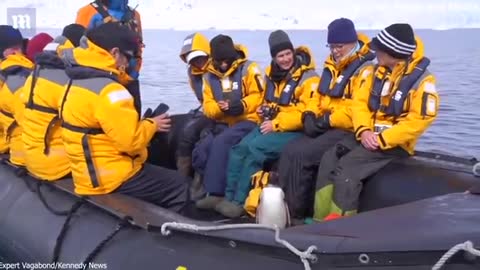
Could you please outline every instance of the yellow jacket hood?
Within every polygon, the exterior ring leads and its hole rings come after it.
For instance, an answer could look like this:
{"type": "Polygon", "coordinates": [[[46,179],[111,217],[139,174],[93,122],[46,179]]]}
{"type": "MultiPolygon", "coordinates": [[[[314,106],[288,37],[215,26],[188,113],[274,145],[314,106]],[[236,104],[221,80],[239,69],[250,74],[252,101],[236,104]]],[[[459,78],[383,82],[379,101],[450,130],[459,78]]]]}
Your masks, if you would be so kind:
{"type": "Polygon", "coordinates": [[[415,35],[415,40],[417,45],[416,49],[412,55],[411,61],[409,62],[407,70],[407,74],[411,73],[415,67],[424,57],[424,44],[420,37],[416,36],[415,35]]]}
{"type": "Polygon", "coordinates": [[[202,34],[198,32],[196,32],[186,37],[183,42],[183,45],[180,52],[179,56],[183,62],[187,63],[187,62],[186,58],[188,54],[194,51],[200,51],[204,53],[208,56],[210,56],[210,47],[209,40],[202,34]]]}
{"type": "Polygon", "coordinates": [[[7,69],[15,67],[15,66],[29,69],[33,68],[33,64],[25,55],[21,54],[12,54],[14,55],[10,55],[0,63],[0,70],[7,70],[7,69]]]}
{"type": "Polygon", "coordinates": [[[61,54],[62,51],[66,49],[71,49],[75,48],[75,47],[68,38],[67,38],[63,36],[58,36],[60,37],[55,38],[55,40],[54,40],[58,45],[56,49],[57,53],[60,54],[61,54]]]}
{"type": "MultiPolygon", "coordinates": [[[[416,35],[415,38],[417,45],[416,49],[408,61],[402,61],[398,62],[394,68],[392,69],[391,74],[392,80],[398,83],[398,81],[404,74],[407,75],[413,72],[415,68],[424,57],[424,45],[421,39],[416,35]]],[[[379,76],[386,71],[386,67],[380,67],[376,72],[378,77],[379,76]]]]}
{"type": "Polygon", "coordinates": [[[69,64],[73,66],[80,66],[94,68],[108,73],[117,77],[119,77],[121,72],[117,69],[115,60],[113,56],[106,50],[96,45],[88,39],[83,39],[82,41],[84,44],[72,50],[64,50],[63,55],[64,60],[69,64]]]}

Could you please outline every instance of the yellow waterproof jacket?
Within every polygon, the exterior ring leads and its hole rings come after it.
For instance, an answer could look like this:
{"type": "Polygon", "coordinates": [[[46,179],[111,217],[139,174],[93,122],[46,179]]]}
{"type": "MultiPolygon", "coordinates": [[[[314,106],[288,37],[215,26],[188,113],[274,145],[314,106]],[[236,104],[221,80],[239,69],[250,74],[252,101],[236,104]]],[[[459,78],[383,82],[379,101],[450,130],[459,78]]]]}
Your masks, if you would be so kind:
{"type": "Polygon", "coordinates": [[[358,41],[361,47],[357,52],[337,63],[336,63],[331,54],[325,61],[319,89],[321,95],[320,110],[320,115],[330,113],[329,121],[331,127],[353,132],[352,112],[351,107],[355,96],[359,90],[361,80],[359,76],[364,69],[368,67],[373,67],[372,60],[376,57],[368,48],[369,38],[359,32],[358,37],[358,41]]]}
{"type": "MultiPolygon", "coordinates": [[[[36,58],[35,68],[33,72],[26,81],[22,98],[22,103],[25,105],[24,110],[24,119],[22,124],[23,132],[23,140],[26,157],[25,164],[29,172],[41,180],[46,180],[51,181],[60,179],[70,173],[70,163],[64,147],[61,135],[62,130],[58,116],[58,109],[65,86],[68,82],[68,78],[65,72],[64,62],[58,55],[56,51],[41,52],[36,58]]],[[[69,47],[73,48],[72,44],[67,44],[62,49],[69,47]]]]}
{"type": "Polygon", "coordinates": [[[317,91],[319,83],[320,77],[315,71],[315,65],[313,57],[308,47],[302,46],[295,49],[295,66],[285,79],[277,83],[272,80],[271,75],[272,65],[268,66],[265,72],[264,95],[264,104],[278,108],[278,113],[272,121],[274,131],[280,132],[291,131],[296,131],[302,129],[302,113],[305,111],[312,111],[317,113],[318,108],[319,96],[317,91]]]}
{"type": "Polygon", "coordinates": [[[59,108],[59,114],[63,122],[62,136],[67,154],[70,160],[75,187],[75,192],[79,194],[103,194],[112,192],[140,170],[147,157],[147,146],[157,129],[156,123],[150,118],[139,120],[139,115],[135,109],[133,97],[123,85],[118,82],[118,77],[122,75],[116,68],[114,58],[105,50],[87,40],[86,44],[72,50],[64,50],[64,60],[74,65],[65,69],[70,81],[63,94],[59,108]]]}
{"type": "Polygon", "coordinates": [[[209,66],[208,71],[204,76],[203,80],[204,86],[204,99],[203,104],[204,112],[207,117],[227,124],[231,126],[239,121],[248,120],[258,123],[260,119],[255,111],[262,102],[262,94],[261,71],[256,63],[247,60],[247,52],[246,48],[240,45],[236,45],[237,50],[242,57],[233,62],[229,70],[222,74],[211,66],[209,66]],[[245,112],[239,116],[233,116],[225,114],[216,103],[223,100],[229,100],[233,102],[241,100],[245,112]]]}
{"type": "Polygon", "coordinates": [[[23,92],[23,86],[33,67],[33,63],[25,56],[21,54],[14,54],[7,57],[0,65],[0,70],[4,77],[6,78],[0,90],[0,125],[3,130],[4,138],[8,144],[10,151],[10,162],[16,165],[23,166],[25,162],[25,154],[23,148],[22,135],[22,131],[21,127],[23,118],[23,113],[21,99],[23,92]]]}
{"type": "MultiPolygon", "coordinates": [[[[203,34],[196,32],[186,37],[183,42],[179,57],[180,57],[182,61],[188,64],[186,58],[189,53],[195,51],[200,51],[205,53],[209,58],[210,54],[210,45],[208,40],[203,34]]],[[[199,68],[189,65],[187,70],[187,74],[189,81],[190,86],[198,101],[201,103],[203,102],[203,75],[208,71],[208,67],[211,63],[210,57],[203,68],[199,68]]]]}
{"type": "Polygon", "coordinates": [[[424,47],[420,38],[416,37],[417,47],[410,62],[402,62],[396,65],[391,72],[384,67],[370,68],[365,70],[362,75],[362,86],[356,99],[353,111],[353,120],[356,138],[360,140],[362,131],[370,130],[378,132],[378,140],[381,150],[390,149],[396,147],[401,147],[412,155],[418,139],[432,123],[436,119],[440,100],[435,85],[435,77],[429,71],[427,67],[430,62],[424,55],[424,47]]]}
{"type": "MultiPolygon", "coordinates": [[[[4,132],[2,126],[0,126],[0,154],[4,154],[8,152],[9,149],[7,141],[6,141],[4,132]]],[[[1,72],[0,73],[0,90],[4,84],[5,78],[1,72]]],[[[1,64],[1,59],[0,61],[0,66],[1,64]]]]}

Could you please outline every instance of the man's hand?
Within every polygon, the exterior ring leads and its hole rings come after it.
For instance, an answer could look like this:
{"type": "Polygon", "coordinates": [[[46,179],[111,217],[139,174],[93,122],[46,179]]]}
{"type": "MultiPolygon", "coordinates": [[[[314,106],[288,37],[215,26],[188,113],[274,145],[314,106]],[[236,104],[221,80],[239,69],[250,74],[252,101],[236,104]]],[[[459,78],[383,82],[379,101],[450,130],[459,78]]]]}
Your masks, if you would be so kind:
{"type": "Polygon", "coordinates": [[[379,147],[378,139],[378,135],[371,131],[367,130],[367,131],[362,132],[361,137],[361,142],[363,146],[367,149],[371,151],[374,151],[378,149],[379,147]]]}
{"type": "Polygon", "coordinates": [[[219,107],[222,111],[227,111],[229,109],[229,105],[228,101],[221,101],[217,102],[217,103],[219,107]]]}
{"type": "Polygon", "coordinates": [[[266,134],[272,132],[273,130],[273,126],[272,121],[265,121],[261,124],[260,129],[260,130],[262,134],[266,134]]]}
{"type": "Polygon", "coordinates": [[[164,113],[165,114],[162,114],[153,118],[151,118],[157,125],[157,131],[160,132],[169,132],[171,127],[171,119],[170,119],[168,114],[164,113]]]}

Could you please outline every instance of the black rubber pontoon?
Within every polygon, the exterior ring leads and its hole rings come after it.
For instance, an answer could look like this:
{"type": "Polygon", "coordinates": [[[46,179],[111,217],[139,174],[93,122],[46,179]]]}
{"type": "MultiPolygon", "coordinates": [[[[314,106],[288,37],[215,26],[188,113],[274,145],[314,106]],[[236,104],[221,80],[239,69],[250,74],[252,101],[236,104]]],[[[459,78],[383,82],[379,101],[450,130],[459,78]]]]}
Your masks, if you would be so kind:
{"type": "MultiPolygon", "coordinates": [[[[0,170],[0,257],[9,262],[49,263],[53,260],[62,263],[92,262],[106,265],[108,269],[122,270],[131,269],[173,269],[217,269],[263,269],[305,269],[298,256],[276,242],[272,231],[259,229],[236,229],[212,231],[184,231],[170,227],[171,235],[162,235],[162,226],[174,222],[204,226],[219,226],[222,222],[194,220],[187,218],[151,204],[118,194],[81,198],[73,194],[73,186],[70,178],[53,184],[42,183],[28,176],[18,176],[12,167],[2,164],[0,170]]],[[[445,252],[454,245],[470,240],[475,244],[480,243],[480,196],[462,193],[479,181],[471,172],[476,161],[446,156],[423,153],[424,158],[411,159],[390,165],[367,181],[361,200],[363,212],[355,216],[317,224],[292,227],[281,231],[280,237],[289,241],[293,246],[302,251],[315,246],[314,256],[309,261],[311,269],[380,269],[391,270],[430,269],[445,252]]],[[[480,260],[460,252],[447,262],[449,266],[441,269],[480,269],[480,260]]],[[[174,149],[173,137],[169,136],[167,148],[174,149]]],[[[156,144],[160,146],[165,138],[157,138],[156,144]]]]}

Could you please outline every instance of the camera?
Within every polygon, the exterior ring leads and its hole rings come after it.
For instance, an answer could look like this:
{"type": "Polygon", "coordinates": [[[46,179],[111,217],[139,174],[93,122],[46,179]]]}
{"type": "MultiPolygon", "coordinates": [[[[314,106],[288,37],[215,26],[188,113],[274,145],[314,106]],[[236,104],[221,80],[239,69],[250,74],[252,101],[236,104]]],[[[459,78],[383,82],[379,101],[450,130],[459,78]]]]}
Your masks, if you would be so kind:
{"type": "Polygon", "coordinates": [[[268,121],[269,120],[273,120],[276,116],[278,112],[278,107],[271,106],[265,105],[264,104],[261,108],[262,115],[264,119],[264,120],[268,121]]]}

